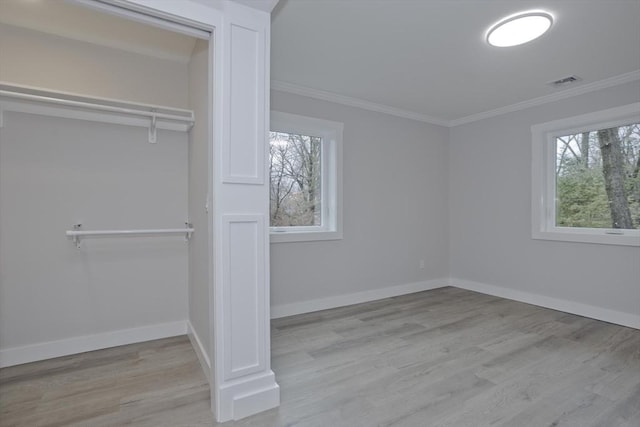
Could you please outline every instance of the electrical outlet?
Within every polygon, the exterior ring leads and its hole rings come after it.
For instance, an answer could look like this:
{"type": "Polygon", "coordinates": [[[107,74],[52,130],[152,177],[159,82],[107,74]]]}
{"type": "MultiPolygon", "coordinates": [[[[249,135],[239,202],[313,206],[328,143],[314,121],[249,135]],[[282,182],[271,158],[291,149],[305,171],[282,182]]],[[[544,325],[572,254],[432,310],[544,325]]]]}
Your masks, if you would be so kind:
{"type": "Polygon", "coordinates": [[[425,262],[424,260],[420,260],[419,264],[419,268],[422,269],[426,268],[425,267],[425,262]]]}

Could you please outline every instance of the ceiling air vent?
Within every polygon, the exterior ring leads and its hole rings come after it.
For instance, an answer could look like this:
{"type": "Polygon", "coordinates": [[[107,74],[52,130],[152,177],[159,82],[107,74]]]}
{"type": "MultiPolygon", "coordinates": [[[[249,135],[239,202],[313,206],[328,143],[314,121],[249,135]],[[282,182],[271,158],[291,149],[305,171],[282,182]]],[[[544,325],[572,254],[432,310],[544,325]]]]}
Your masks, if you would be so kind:
{"type": "Polygon", "coordinates": [[[548,84],[555,87],[564,86],[583,80],[580,77],[573,75],[556,80],[549,83],[548,84]]]}

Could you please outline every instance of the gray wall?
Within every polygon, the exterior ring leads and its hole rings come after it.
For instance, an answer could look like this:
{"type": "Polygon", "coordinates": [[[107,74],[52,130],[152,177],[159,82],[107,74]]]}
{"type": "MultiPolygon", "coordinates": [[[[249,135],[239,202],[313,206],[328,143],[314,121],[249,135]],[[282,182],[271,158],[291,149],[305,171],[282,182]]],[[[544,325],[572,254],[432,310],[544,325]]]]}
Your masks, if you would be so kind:
{"type": "Polygon", "coordinates": [[[187,244],[179,237],[86,239],[78,250],[64,233],[79,221],[86,230],[175,228],[183,226],[187,213],[187,134],[179,132],[158,131],[158,144],[147,143],[147,129],[143,128],[9,112],[5,112],[0,137],[0,350],[100,333],[184,320],[187,316],[187,244]]]}
{"type": "Polygon", "coordinates": [[[344,122],[343,155],[344,239],[335,241],[271,244],[271,305],[275,306],[366,291],[448,277],[448,229],[447,198],[448,157],[447,150],[448,129],[441,127],[295,95],[272,91],[271,109],[340,122],[344,122]],[[425,260],[425,269],[419,269],[419,260],[425,260]]]}
{"type": "Polygon", "coordinates": [[[189,134],[189,218],[196,231],[193,235],[189,247],[189,320],[206,353],[206,357],[210,357],[209,286],[209,267],[212,255],[209,250],[209,227],[208,216],[205,208],[210,179],[209,174],[209,127],[207,119],[209,112],[208,104],[209,100],[208,91],[208,41],[198,40],[195,47],[189,66],[189,92],[190,106],[196,117],[196,123],[189,134]]]}
{"type": "MultiPolygon", "coordinates": [[[[146,128],[5,112],[4,127],[0,129],[0,350],[139,327],[182,322],[187,319],[188,246],[182,237],[92,239],[84,241],[79,251],[63,234],[76,222],[82,222],[85,229],[137,229],[182,227],[187,218],[188,154],[188,137],[187,133],[158,130],[158,144],[149,144],[146,128]]],[[[0,80],[98,96],[184,107],[188,107],[188,76],[186,63],[164,60],[21,29],[0,25],[0,80]]]]}
{"type": "Polygon", "coordinates": [[[0,80],[17,84],[27,85],[96,96],[183,108],[188,108],[188,96],[187,63],[148,56],[38,32],[26,29],[0,24],[0,80]]]}
{"type": "Polygon", "coordinates": [[[449,191],[451,275],[454,279],[461,279],[569,301],[621,312],[640,314],[640,248],[581,243],[569,243],[531,239],[531,125],[640,101],[640,87],[637,82],[627,84],[452,128],[450,134],[450,148],[449,191]]]}

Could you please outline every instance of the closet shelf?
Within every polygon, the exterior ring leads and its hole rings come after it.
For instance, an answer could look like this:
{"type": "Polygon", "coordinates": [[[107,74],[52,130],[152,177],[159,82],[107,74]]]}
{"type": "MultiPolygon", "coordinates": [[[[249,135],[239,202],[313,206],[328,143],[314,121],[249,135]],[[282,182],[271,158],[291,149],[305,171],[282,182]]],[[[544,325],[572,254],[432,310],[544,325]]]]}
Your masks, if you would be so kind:
{"type": "Polygon", "coordinates": [[[186,240],[189,240],[194,231],[194,229],[189,222],[185,224],[188,225],[184,228],[160,229],[140,229],[118,230],[81,230],[81,224],[77,224],[73,226],[73,230],[66,230],[66,236],[71,239],[79,249],[82,238],[103,237],[140,237],[151,236],[174,235],[184,235],[186,240]]]}
{"type": "MultiPolygon", "coordinates": [[[[189,131],[195,123],[194,111],[189,110],[103,98],[89,96],[0,82],[0,98],[3,102],[0,106],[0,114],[5,110],[9,111],[28,112],[64,117],[111,122],[148,127],[149,131],[149,142],[156,143],[156,128],[183,131],[189,131]]],[[[0,127],[2,126],[2,119],[0,115],[0,127]]]]}

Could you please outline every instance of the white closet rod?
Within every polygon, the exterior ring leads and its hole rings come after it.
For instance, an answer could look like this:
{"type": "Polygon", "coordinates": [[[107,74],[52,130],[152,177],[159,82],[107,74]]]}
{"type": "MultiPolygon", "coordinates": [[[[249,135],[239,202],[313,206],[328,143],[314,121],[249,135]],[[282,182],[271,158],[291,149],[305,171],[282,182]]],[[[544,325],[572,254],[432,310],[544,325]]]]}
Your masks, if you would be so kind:
{"type": "Polygon", "coordinates": [[[35,87],[16,85],[0,81],[0,98],[8,98],[9,100],[0,106],[0,127],[2,127],[3,110],[23,112],[33,112],[31,105],[27,111],[20,101],[25,101],[51,109],[63,111],[65,108],[75,112],[79,110],[78,114],[58,112],[52,115],[51,110],[43,111],[39,109],[40,113],[63,117],[82,118],[121,124],[142,125],[148,128],[149,143],[157,143],[157,128],[165,129],[189,131],[195,122],[194,112],[189,110],[137,103],[56,91],[35,87]],[[111,120],[106,120],[112,114],[111,120]],[[11,99],[15,100],[13,105],[11,99]]]}
{"type": "Polygon", "coordinates": [[[189,225],[185,228],[165,229],[143,229],[121,230],[80,230],[80,224],[74,225],[74,230],[66,230],[66,236],[72,239],[78,248],[80,247],[80,242],[81,238],[94,237],[129,237],[154,236],[180,234],[184,234],[186,239],[189,240],[195,229],[189,225]]]}
{"type": "Polygon", "coordinates": [[[191,127],[194,123],[194,117],[193,112],[188,112],[184,110],[189,115],[181,115],[164,113],[148,110],[141,110],[130,108],[114,106],[90,102],[78,101],[62,98],[56,98],[48,96],[38,95],[7,90],[0,90],[0,96],[3,96],[23,100],[41,102],[50,104],[103,111],[129,115],[133,115],[145,117],[152,119],[160,119],[174,121],[188,124],[191,127]]]}

